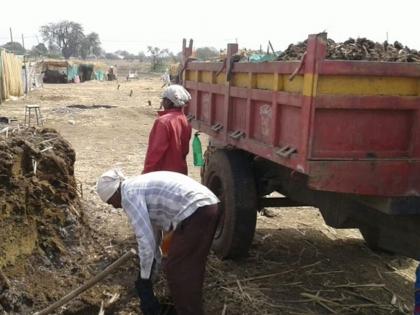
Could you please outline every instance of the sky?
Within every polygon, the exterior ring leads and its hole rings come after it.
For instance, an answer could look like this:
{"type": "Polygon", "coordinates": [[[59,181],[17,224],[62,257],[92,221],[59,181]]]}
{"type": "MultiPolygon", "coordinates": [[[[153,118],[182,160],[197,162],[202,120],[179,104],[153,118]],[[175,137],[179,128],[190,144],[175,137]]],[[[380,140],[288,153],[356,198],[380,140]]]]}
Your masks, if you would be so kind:
{"type": "Polygon", "coordinates": [[[21,0],[19,1],[2,1],[0,8],[0,46],[11,40],[8,28],[12,28],[14,41],[21,42],[22,33],[27,50],[43,40],[38,31],[42,25],[68,20],[80,23],[83,27],[86,34],[92,32],[98,33],[102,43],[102,48],[109,52],[125,50],[135,54],[141,51],[146,52],[148,46],[155,46],[168,49],[175,53],[181,50],[183,38],[194,39],[194,47],[213,47],[219,49],[226,48],[227,43],[237,42],[240,48],[259,49],[261,44],[265,50],[269,39],[276,50],[285,50],[290,43],[296,43],[305,39],[309,34],[327,31],[329,38],[339,42],[350,38],[364,37],[381,43],[388,38],[389,42],[397,40],[411,48],[420,50],[419,18],[420,0],[355,0],[351,1],[313,0],[288,1],[276,0],[243,1],[231,0],[148,0],[83,0],[62,1],[58,0],[21,0]]]}

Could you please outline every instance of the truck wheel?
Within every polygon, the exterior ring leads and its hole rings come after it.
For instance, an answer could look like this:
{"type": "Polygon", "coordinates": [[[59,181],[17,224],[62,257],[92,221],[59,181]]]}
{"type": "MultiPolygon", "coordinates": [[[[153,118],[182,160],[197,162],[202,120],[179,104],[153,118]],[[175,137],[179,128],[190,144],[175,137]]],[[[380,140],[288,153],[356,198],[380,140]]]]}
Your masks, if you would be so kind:
{"type": "Polygon", "coordinates": [[[391,255],[395,255],[396,251],[391,247],[388,246],[392,243],[385,241],[387,240],[380,239],[384,236],[382,235],[381,234],[381,228],[371,227],[360,227],[359,229],[368,247],[372,250],[376,252],[389,254],[391,255]]]}
{"type": "Polygon", "coordinates": [[[360,227],[359,229],[365,241],[369,248],[375,251],[381,250],[380,246],[379,245],[379,233],[380,233],[378,229],[371,227],[360,227]]]}
{"type": "Polygon", "coordinates": [[[221,214],[218,226],[213,241],[213,249],[220,258],[238,258],[246,256],[253,239],[256,225],[257,199],[256,186],[251,162],[248,155],[242,151],[228,150],[217,150],[209,156],[208,163],[205,167],[203,177],[203,184],[205,185],[217,195],[221,202],[219,206],[221,214]]]}

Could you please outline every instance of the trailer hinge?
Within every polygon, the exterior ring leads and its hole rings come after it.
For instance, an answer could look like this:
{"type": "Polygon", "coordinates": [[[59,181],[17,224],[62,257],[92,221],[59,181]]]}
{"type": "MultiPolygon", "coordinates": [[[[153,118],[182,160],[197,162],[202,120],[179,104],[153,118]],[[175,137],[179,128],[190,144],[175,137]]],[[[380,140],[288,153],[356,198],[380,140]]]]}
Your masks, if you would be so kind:
{"type": "Polygon", "coordinates": [[[212,125],[211,128],[213,131],[218,132],[223,129],[223,125],[219,123],[212,125]]]}
{"type": "Polygon", "coordinates": [[[236,131],[232,132],[229,136],[234,139],[236,140],[240,139],[240,138],[245,136],[245,132],[241,131],[236,131]]]}
{"type": "Polygon", "coordinates": [[[293,147],[287,145],[282,147],[274,153],[284,158],[290,158],[291,155],[295,153],[297,153],[297,149],[293,147]]]}

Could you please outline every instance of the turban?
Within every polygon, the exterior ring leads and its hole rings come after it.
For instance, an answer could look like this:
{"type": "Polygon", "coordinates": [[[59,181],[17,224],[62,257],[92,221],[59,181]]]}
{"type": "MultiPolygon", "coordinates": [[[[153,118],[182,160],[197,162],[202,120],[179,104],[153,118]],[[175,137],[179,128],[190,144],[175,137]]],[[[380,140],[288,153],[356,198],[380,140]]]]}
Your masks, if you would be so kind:
{"type": "Polygon", "coordinates": [[[166,98],[170,100],[174,105],[176,107],[180,107],[184,106],[187,102],[191,100],[191,96],[190,94],[183,86],[179,85],[171,85],[165,89],[163,93],[162,98],[166,98]]]}
{"type": "Polygon", "coordinates": [[[97,193],[103,202],[107,202],[112,197],[119,187],[121,182],[125,180],[123,173],[115,169],[113,169],[106,172],[99,177],[96,188],[97,193]]]}

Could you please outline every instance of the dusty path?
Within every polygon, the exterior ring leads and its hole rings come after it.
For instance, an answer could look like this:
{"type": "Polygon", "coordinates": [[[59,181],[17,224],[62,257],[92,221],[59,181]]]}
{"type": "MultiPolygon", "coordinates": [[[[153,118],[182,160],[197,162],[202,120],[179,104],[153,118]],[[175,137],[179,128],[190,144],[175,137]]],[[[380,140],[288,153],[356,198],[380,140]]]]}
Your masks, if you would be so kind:
{"type": "MultiPolygon", "coordinates": [[[[414,262],[408,259],[374,253],[365,246],[358,232],[335,230],[326,226],[317,210],[312,208],[274,209],[274,217],[259,216],[256,236],[249,257],[241,262],[221,261],[213,257],[209,261],[208,276],[205,292],[206,309],[208,314],[222,314],[222,310],[226,308],[226,314],[407,314],[411,308],[414,267],[414,262]]],[[[102,269],[101,256],[115,257],[125,249],[135,246],[133,234],[124,214],[101,203],[94,192],[95,179],[104,171],[113,166],[121,167],[127,175],[135,175],[141,172],[147,144],[148,135],[154,119],[154,112],[159,106],[160,82],[158,76],[144,75],[137,81],[117,83],[113,82],[58,85],[45,85],[44,89],[33,92],[28,98],[0,105],[0,116],[15,117],[22,122],[25,104],[40,104],[48,126],[57,129],[73,146],[76,152],[76,176],[82,187],[85,209],[91,227],[97,231],[97,240],[105,252],[91,254],[96,257],[95,268],[102,269]]],[[[138,303],[133,291],[133,282],[136,275],[136,261],[134,260],[117,275],[107,280],[106,284],[83,297],[78,302],[69,305],[65,314],[96,314],[101,301],[116,293],[121,295],[106,314],[136,314],[138,303]]],[[[199,170],[193,167],[190,157],[190,175],[199,181],[199,170]]],[[[162,280],[158,286],[159,295],[163,298],[168,294],[162,280]]]]}

